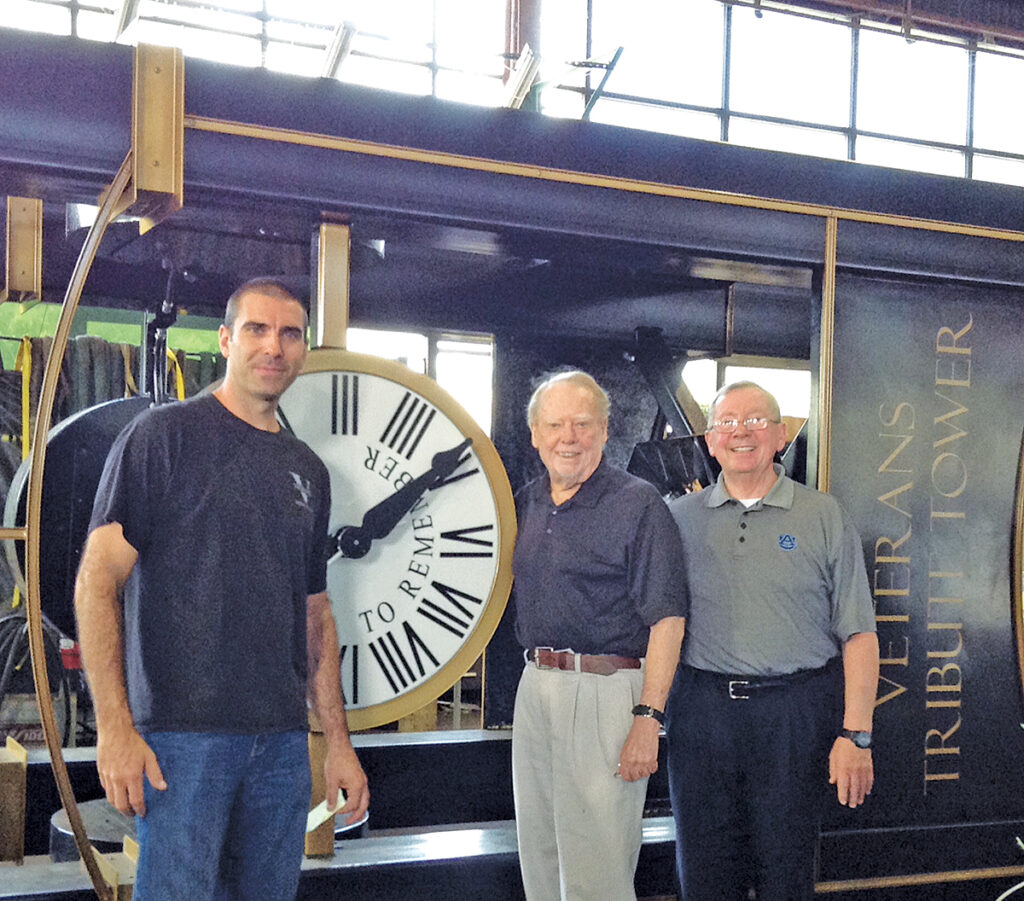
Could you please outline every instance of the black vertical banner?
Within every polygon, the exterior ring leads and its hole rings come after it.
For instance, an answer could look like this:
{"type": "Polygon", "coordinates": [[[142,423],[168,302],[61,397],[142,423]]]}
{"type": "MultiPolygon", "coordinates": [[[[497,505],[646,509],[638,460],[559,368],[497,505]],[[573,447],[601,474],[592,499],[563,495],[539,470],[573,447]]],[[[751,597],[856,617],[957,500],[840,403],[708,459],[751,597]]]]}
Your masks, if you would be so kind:
{"type": "MultiPolygon", "coordinates": [[[[831,490],[851,513],[861,534],[875,605],[882,661],[875,715],[876,788],[866,807],[853,818],[836,809],[829,819],[859,826],[942,827],[1024,819],[1024,716],[1016,651],[1011,585],[1012,526],[1024,411],[1024,361],[1020,355],[1024,322],[1021,292],[945,282],[899,281],[840,274],[836,289],[831,490]]],[[[1016,847],[1004,851],[1020,863],[1016,847]]]]}

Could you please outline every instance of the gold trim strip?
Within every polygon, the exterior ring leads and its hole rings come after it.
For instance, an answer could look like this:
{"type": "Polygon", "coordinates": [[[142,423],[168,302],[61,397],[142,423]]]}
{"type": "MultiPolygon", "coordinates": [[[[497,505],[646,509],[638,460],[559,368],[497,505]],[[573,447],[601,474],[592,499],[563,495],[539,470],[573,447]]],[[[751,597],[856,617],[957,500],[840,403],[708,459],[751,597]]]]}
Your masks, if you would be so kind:
{"type": "Polygon", "coordinates": [[[313,342],[315,347],[331,347],[344,350],[346,346],[349,310],[351,238],[349,225],[337,223],[321,223],[317,233],[316,256],[316,302],[312,324],[314,328],[313,342]]]}
{"type": "Polygon", "coordinates": [[[705,189],[698,189],[665,183],[593,174],[551,167],[501,161],[485,158],[385,144],[289,129],[236,122],[186,114],[184,124],[186,129],[293,144],[337,151],[564,183],[761,209],[772,211],[864,222],[1012,241],[1024,243],[1024,231],[1018,231],[842,208],[705,189]]]}
{"type": "Polygon", "coordinates": [[[100,901],[113,901],[114,896],[96,861],[98,854],[91,846],[76,802],[62,754],[60,738],[53,707],[51,689],[46,665],[40,596],[40,543],[43,476],[48,435],[59,377],[73,321],[89,271],[107,226],[115,216],[115,207],[131,179],[133,153],[129,152],[104,196],[104,201],[84,242],[68,285],[43,374],[31,449],[27,497],[26,572],[26,605],[29,642],[37,703],[56,784],[78,848],[100,901]]]}
{"type": "Polygon", "coordinates": [[[11,540],[26,540],[28,533],[27,528],[23,527],[6,527],[0,529],[0,541],[11,540]]]}
{"type": "Polygon", "coordinates": [[[982,880],[1024,877],[1024,866],[1009,866],[1004,867],[935,872],[881,877],[872,877],[815,883],[815,894],[827,894],[844,892],[949,883],[961,883],[982,880]]]}
{"type": "Polygon", "coordinates": [[[1022,582],[1024,578],[1024,434],[1022,434],[1019,455],[1014,507],[1013,530],[1011,549],[1011,593],[1013,617],[1013,625],[1017,655],[1018,675],[1021,681],[1021,689],[1024,694],[1024,586],[1022,582]]]}
{"type": "Polygon", "coordinates": [[[825,219],[825,255],[822,284],[818,393],[818,460],[817,487],[822,491],[828,491],[830,484],[831,441],[835,316],[835,300],[838,220],[834,215],[825,219]]]}

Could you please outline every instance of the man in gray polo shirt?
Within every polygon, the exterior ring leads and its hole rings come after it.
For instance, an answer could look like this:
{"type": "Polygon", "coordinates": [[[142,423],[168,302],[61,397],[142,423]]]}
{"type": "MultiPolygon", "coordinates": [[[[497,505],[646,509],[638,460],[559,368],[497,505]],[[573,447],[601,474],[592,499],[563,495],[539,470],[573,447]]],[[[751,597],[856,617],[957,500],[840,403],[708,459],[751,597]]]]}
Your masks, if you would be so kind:
{"type": "Polygon", "coordinates": [[[642,815],[648,777],[657,769],[660,722],[678,659],[686,612],[681,543],[667,507],[652,485],[602,462],[610,404],[606,394],[589,375],[575,370],[550,377],[535,390],[527,412],[531,436],[547,472],[516,494],[519,528],[514,559],[516,631],[528,659],[517,692],[513,729],[513,777],[521,870],[528,901],[632,901],[634,873],[640,849],[642,815]]]}
{"type": "Polygon", "coordinates": [[[773,458],[785,446],[785,430],[775,398],[752,382],[740,382],[723,388],[712,403],[706,437],[709,450],[723,468],[715,486],[678,499],[669,505],[682,535],[691,606],[683,657],[668,704],[669,778],[676,825],[680,881],[685,901],[741,901],[753,887],[759,901],[796,901],[813,898],[815,845],[826,781],[835,786],[839,804],[858,807],[872,788],[871,728],[880,657],[860,537],[835,499],[791,481],[773,458]]]}

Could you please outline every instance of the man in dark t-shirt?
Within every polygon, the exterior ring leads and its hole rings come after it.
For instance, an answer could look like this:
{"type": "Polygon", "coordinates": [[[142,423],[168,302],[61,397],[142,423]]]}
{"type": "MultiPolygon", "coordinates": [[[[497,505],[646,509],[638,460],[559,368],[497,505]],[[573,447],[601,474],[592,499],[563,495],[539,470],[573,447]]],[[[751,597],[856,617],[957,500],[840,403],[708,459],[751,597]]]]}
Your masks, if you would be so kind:
{"type": "Polygon", "coordinates": [[[367,811],[369,795],[365,776],[349,740],[339,680],[338,641],[325,588],[330,485],[325,466],[306,445],[279,427],[277,401],[299,373],[306,357],[306,313],[299,300],[272,279],[247,282],[229,300],[218,340],[228,365],[223,383],[213,392],[184,402],[152,408],[132,422],[114,442],[101,478],[75,591],[79,636],[96,713],[98,772],[109,801],[123,813],[136,815],[140,848],[134,895],[136,901],[178,898],[293,899],[297,889],[311,785],[306,742],[308,697],[327,738],[326,800],[333,808],[342,789],[348,796],[342,811],[353,822],[367,811]]]}

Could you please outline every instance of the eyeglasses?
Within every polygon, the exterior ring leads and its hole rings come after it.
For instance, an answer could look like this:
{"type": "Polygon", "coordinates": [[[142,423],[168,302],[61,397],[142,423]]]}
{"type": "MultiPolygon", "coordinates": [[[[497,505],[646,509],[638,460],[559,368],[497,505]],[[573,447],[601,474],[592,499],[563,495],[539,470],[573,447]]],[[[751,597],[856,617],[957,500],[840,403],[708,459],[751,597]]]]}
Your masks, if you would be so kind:
{"type": "Polygon", "coordinates": [[[767,429],[769,423],[778,424],[779,420],[772,420],[766,417],[751,417],[741,421],[736,419],[717,420],[712,423],[712,428],[716,431],[722,434],[732,434],[742,424],[745,429],[749,431],[759,431],[767,429]]]}

